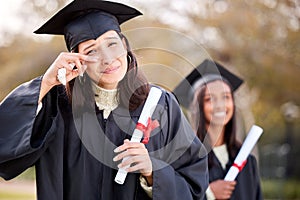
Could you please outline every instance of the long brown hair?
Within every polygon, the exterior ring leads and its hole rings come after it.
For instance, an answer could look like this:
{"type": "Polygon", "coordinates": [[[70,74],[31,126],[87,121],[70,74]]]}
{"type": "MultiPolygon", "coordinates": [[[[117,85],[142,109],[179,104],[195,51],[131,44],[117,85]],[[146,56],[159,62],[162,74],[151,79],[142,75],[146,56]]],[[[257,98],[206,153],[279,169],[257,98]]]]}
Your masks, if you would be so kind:
{"type": "MultiPolygon", "coordinates": [[[[135,56],[130,47],[128,40],[122,33],[118,32],[120,38],[125,41],[127,49],[127,59],[128,65],[127,72],[123,79],[118,83],[119,101],[120,105],[124,107],[129,109],[130,111],[134,110],[138,107],[144,102],[148,95],[149,91],[149,84],[145,76],[141,72],[138,68],[138,64],[135,56]]],[[[80,107],[89,105],[91,108],[94,107],[94,96],[91,85],[91,80],[85,72],[83,77],[78,77],[80,87],[75,89],[76,91],[76,102],[71,102],[74,97],[74,91],[75,78],[66,85],[66,92],[70,103],[73,103],[73,106],[80,107]]]]}
{"type": "MultiPolygon", "coordinates": [[[[232,160],[234,159],[241,145],[240,142],[237,141],[236,136],[236,116],[235,111],[236,107],[235,106],[234,99],[233,90],[230,84],[224,79],[213,79],[215,80],[208,81],[204,83],[200,86],[197,88],[197,92],[194,94],[196,95],[190,109],[192,111],[190,117],[191,123],[196,131],[196,133],[199,139],[205,144],[207,149],[210,150],[212,149],[212,144],[204,142],[206,135],[207,137],[207,132],[205,124],[206,123],[204,111],[204,100],[205,92],[207,88],[207,84],[218,80],[222,81],[230,87],[234,105],[234,110],[232,118],[229,121],[225,126],[224,135],[225,144],[227,145],[227,149],[229,154],[229,159],[232,160]],[[209,147],[206,145],[210,145],[209,147]]],[[[209,154],[208,159],[208,164],[209,168],[211,168],[213,164],[212,159],[212,154],[209,154]]]]}

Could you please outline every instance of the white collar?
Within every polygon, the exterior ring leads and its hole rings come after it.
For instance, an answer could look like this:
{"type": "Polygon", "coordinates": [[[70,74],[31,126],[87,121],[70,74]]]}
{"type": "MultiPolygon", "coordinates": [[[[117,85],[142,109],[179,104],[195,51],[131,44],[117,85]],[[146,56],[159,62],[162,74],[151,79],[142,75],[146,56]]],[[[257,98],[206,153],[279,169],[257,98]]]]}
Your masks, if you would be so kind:
{"type": "Polygon", "coordinates": [[[92,81],[92,87],[93,91],[95,94],[95,101],[97,106],[99,110],[103,110],[103,116],[105,119],[109,116],[110,112],[116,108],[119,104],[118,96],[118,89],[114,89],[110,90],[99,87],[96,83],[92,81]]]}
{"type": "Polygon", "coordinates": [[[225,144],[222,145],[213,147],[213,151],[218,159],[223,169],[227,168],[226,167],[227,162],[228,164],[229,158],[229,157],[227,149],[227,145],[225,144]]]}

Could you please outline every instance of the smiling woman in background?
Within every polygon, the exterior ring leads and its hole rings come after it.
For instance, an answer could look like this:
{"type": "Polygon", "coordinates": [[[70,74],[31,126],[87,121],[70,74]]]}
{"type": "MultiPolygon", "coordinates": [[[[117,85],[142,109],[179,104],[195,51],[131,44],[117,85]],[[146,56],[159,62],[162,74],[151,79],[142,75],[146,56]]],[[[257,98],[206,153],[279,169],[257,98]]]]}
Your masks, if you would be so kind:
{"type": "Polygon", "coordinates": [[[260,183],[259,173],[256,160],[253,154],[249,156],[245,165],[235,181],[223,181],[224,177],[232,164],[242,144],[236,140],[236,117],[235,113],[236,109],[233,92],[244,82],[240,78],[230,72],[221,65],[210,60],[205,60],[196,68],[175,88],[174,92],[182,106],[188,108],[189,119],[197,135],[207,148],[208,152],[209,182],[209,186],[206,192],[206,199],[223,199],[246,200],[258,200],[262,199],[262,193],[260,183]]]}

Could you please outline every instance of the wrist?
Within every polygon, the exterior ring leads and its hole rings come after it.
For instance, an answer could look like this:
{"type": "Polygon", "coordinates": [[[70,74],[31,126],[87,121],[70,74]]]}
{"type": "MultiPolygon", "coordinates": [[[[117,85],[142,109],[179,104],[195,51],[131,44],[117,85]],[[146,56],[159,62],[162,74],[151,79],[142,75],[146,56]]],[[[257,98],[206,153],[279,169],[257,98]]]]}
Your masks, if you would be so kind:
{"type": "Polygon", "coordinates": [[[50,91],[53,86],[54,88],[54,85],[48,83],[44,78],[43,76],[41,83],[40,91],[39,100],[38,102],[42,102],[41,101],[46,94],[50,91]]]}
{"type": "Polygon", "coordinates": [[[146,181],[148,186],[152,186],[153,184],[153,177],[151,172],[151,175],[147,176],[142,175],[144,176],[142,177],[144,177],[146,181]]]}

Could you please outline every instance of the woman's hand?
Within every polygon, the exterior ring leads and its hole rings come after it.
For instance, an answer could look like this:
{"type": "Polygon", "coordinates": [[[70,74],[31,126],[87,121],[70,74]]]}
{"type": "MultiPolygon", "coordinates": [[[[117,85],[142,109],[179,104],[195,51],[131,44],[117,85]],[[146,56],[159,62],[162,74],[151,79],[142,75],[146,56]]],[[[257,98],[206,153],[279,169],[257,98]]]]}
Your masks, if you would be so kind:
{"type": "Polygon", "coordinates": [[[212,191],[213,192],[216,199],[230,199],[232,193],[235,188],[236,182],[237,181],[232,181],[216,180],[218,181],[211,182],[209,185],[212,191]]]}
{"type": "Polygon", "coordinates": [[[56,59],[47,70],[43,77],[42,81],[40,94],[39,101],[40,102],[43,97],[49,92],[51,88],[57,85],[61,84],[57,78],[58,72],[59,69],[64,68],[66,69],[66,82],[68,82],[78,76],[83,74],[87,67],[84,63],[87,62],[97,62],[98,60],[97,58],[77,53],[62,52],[59,55],[56,59]],[[76,69],[73,68],[76,66],[76,69]]]}
{"type": "Polygon", "coordinates": [[[113,158],[114,161],[118,161],[121,160],[126,157],[127,159],[123,160],[118,166],[119,168],[123,168],[129,165],[131,166],[125,170],[128,172],[131,172],[138,171],[146,178],[149,186],[153,185],[152,184],[152,164],[148,151],[143,143],[135,142],[130,142],[127,138],[125,141],[124,139],[124,144],[115,149],[115,153],[122,152],[113,158]]]}
{"type": "Polygon", "coordinates": [[[86,69],[86,65],[82,64],[86,61],[90,61],[91,57],[82,54],[76,53],[62,52],[56,59],[48,69],[45,74],[44,73],[43,80],[48,86],[52,87],[56,85],[59,85],[60,83],[57,79],[58,70],[61,68],[65,68],[66,70],[66,78],[67,82],[68,82],[76,77],[81,74],[83,74],[86,69]],[[75,65],[77,69],[74,69],[75,65]]]}

